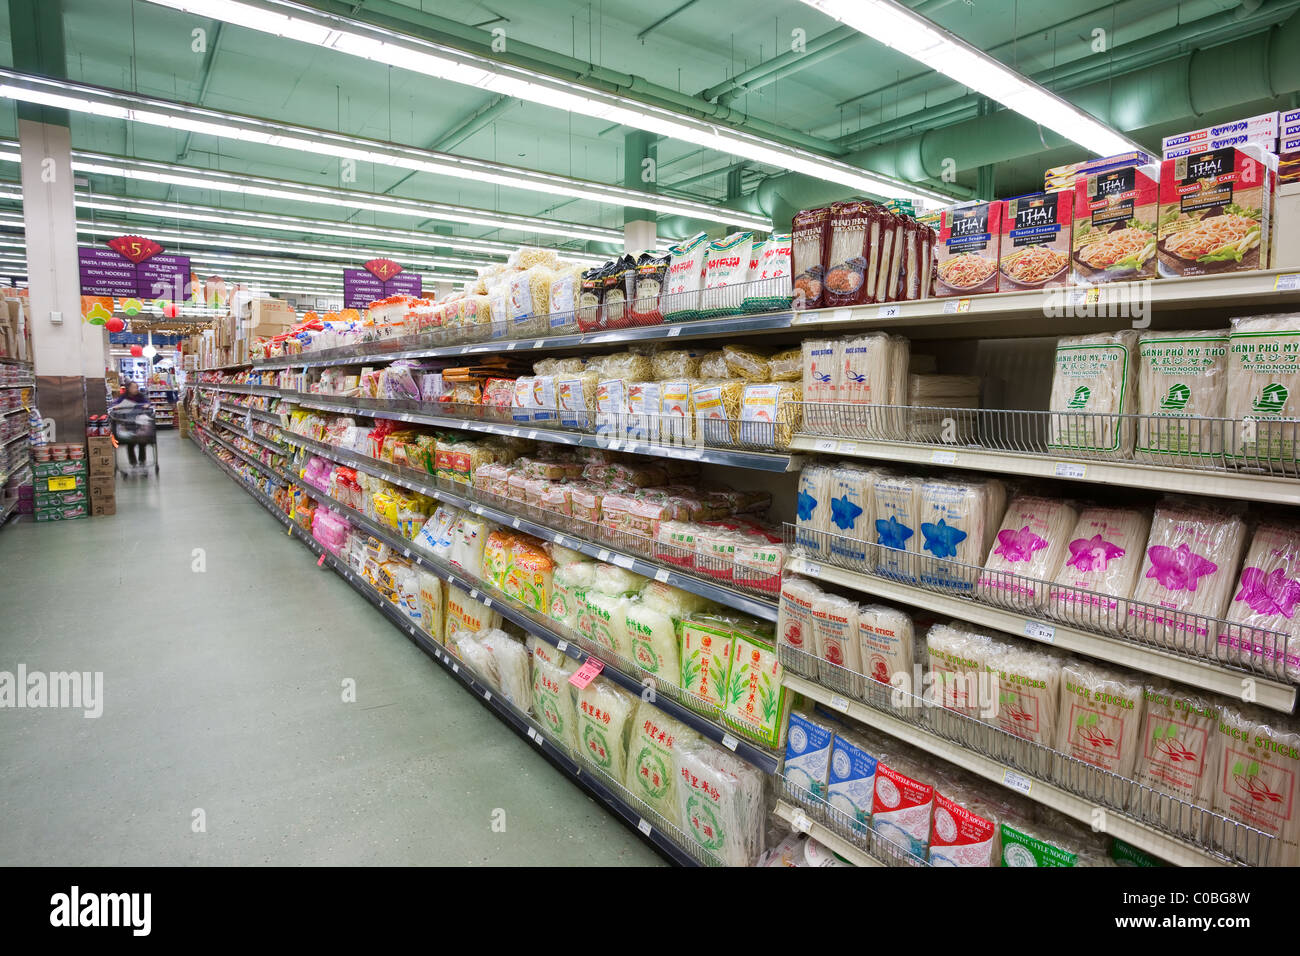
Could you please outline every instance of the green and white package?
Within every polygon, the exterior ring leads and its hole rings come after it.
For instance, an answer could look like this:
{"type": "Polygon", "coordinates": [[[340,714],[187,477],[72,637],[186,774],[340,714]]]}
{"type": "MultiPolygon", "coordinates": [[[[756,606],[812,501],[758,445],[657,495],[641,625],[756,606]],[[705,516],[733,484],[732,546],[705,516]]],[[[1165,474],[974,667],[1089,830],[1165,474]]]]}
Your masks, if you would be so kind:
{"type": "Polygon", "coordinates": [[[680,827],[677,791],[680,780],[678,754],[684,749],[701,746],[702,740],[697,733],[646,701],[641,701],[637,707],[629,742],[626,787],[671,824],[680,827]]]}

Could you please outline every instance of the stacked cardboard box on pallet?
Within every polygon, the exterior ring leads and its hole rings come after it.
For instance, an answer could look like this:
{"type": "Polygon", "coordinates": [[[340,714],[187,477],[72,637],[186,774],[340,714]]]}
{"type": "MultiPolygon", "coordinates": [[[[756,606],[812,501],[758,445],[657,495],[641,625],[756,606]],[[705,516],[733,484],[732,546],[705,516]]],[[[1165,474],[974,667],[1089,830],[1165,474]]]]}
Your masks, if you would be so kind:
{"type": "Polygon", "coordinates": [[[88,466],[91,513],[95,516],[105,516],[114,515],[116,511],[115,494],[115,450],[110,437],[88,437],[88,466]]]}
{"type": "Polygon", "coordinates": [[[84,517],[90,514],[89,479],[86,458],[62,461],[37,462],[32,465],[34,476],[34,516],[37,521],[63,520],[84,517]]]}

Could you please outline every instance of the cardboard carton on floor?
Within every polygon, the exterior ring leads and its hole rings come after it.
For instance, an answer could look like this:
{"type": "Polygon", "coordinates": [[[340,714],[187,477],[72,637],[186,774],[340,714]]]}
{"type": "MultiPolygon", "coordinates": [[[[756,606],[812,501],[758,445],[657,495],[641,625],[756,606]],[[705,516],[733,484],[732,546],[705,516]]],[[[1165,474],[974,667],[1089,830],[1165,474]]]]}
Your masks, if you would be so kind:
{"type": "Polygon", "coordinates": [[[92,516],[111,516],[116,514],[116,500],[114,495],[103,499],[92,499],[91,506],[91,512],[92,516]]]}
{"type": "Polygon", "coordinates": [[[92,500],[115,497],[115,479],[113,475],[105,477],[100,477],[92,476],[89,480],[89,492],[92,500]]]}
{"type": "Polygon", "coordinates": [[[84,478],[87,473],[86,461],[78,460],[39,462],[35,462],[32,466],[34,476],[39,479],[55,476],[79,475],[84,478]]]}

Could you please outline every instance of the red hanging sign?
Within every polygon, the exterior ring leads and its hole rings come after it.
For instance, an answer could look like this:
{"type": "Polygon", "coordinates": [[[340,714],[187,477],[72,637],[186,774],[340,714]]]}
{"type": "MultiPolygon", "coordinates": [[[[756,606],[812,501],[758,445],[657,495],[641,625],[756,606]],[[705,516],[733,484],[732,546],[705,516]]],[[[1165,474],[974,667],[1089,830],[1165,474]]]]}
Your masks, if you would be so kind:
{"type": "Polygon", "coordinates": [[[382,281],[386,281],[402,271],[402,267],[397,263],[389,259],[379,258],[364,262],[364,268],[382,281]]]}
{"type": "Polygon", "coordinates": [[[135,264],[139,263],[162,251],[163,247],[152,240],[136,235],[125,235],[106,241],[109,247],[135,264]]]}

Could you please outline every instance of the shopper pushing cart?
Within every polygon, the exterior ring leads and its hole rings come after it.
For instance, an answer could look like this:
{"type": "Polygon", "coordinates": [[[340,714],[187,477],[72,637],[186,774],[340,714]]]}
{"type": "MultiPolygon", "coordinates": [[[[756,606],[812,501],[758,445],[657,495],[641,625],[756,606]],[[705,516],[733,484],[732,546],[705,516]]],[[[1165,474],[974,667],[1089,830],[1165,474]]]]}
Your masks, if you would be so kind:
{"type": "Polygon", "coordinates": [[[154,450],[154,474],[158,474],[155,413],[153,408],[137,384],[133,381],[127,383],[120,396],[109,411],[109,417],[112,424],[114,437],[119,445],[125,445],[131,470],[118,468],[124,476],[145,471],[147,467],[147,449],[152,445],[154,450]]]}

